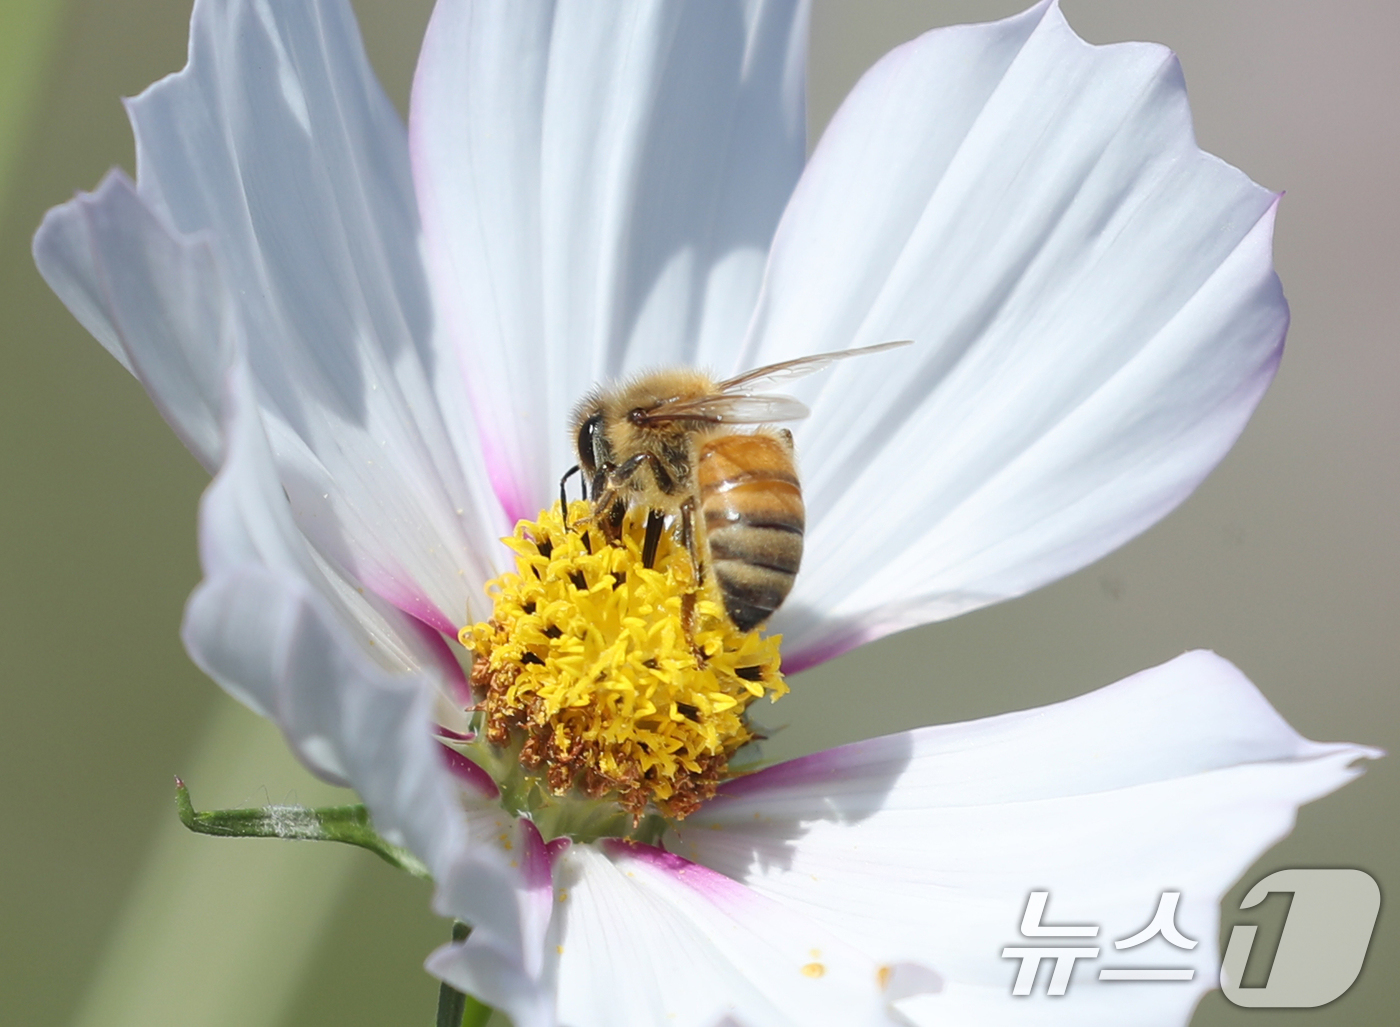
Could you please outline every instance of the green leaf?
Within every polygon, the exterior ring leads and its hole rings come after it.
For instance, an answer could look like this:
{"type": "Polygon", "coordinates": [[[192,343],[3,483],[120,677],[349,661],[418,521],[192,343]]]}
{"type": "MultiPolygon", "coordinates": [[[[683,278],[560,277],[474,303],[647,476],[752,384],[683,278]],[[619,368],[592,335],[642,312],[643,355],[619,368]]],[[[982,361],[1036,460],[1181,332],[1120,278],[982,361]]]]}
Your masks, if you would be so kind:
{"type": "Polygon", "coordinates": [[[271,805],[260,807],[197,812],[185,783],[178,776],[175,781],[177,813],[185,827],[196,833],[225,837],[267,837],[303,841],[332,841],[358,846],[374,853],[390,864],[418,878],[431,880],[428,868],[412,853],[385,840],[372,827],[368,812],[362,804],[313,808],[295,805],[271,805]]]}

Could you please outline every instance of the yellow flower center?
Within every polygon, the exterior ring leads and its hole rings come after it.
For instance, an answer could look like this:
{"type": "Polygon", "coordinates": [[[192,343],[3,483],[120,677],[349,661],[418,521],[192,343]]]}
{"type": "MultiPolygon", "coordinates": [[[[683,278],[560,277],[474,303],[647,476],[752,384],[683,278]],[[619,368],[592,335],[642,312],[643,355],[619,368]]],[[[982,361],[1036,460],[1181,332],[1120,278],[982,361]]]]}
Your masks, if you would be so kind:
{"type": "Polygon", "coordinates": [[[592,509],[585,502],[571,504],[567,532],[556,508],[542,512],[537,521],[521,521],[506,543],[516,553],[516,570],[488,583],[494,606],[491,620],[461,629],[459,640],[473,655],[472,683],[480,695],[485,738],[495,746],[519,751],[519,763],[557,797],[573,793],[614,801],[636,821],[651,811],[680,820],[713,795],[735,751],[755,737],[744,715],[749,704],[766,694],[774,701],[787,691],[779,669],[779,638],[738,631],[709,587],[696,581],[688,553],[665,531],[650,568],[642,561],[645,510],[628,514],[619,543],[609,544],[596,527],[584,523],[592,509]]]}

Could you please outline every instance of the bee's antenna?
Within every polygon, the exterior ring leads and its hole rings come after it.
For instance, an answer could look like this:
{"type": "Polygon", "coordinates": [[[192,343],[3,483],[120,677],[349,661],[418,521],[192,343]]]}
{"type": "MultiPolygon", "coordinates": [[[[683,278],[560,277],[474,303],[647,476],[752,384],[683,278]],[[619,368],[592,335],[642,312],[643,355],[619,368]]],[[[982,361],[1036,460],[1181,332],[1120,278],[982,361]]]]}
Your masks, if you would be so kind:
{"type": "Polygon", "coordinates": [[[564,531],[568,532],[568,504],[566,490],[566,484],[569,478],[581,470],[580,466],[576,464],[569,469],[561,478],[559,483],[560,493],[561,515],[564,531]]]}

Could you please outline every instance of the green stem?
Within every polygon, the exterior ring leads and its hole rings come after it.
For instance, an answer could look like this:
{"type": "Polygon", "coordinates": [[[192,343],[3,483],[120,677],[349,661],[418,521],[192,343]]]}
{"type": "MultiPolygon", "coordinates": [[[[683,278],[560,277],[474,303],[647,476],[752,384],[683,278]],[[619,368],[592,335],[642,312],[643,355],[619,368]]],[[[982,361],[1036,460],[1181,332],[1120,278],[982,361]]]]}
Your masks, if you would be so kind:
{"type": "Polygon", "coordinates": [[[273,837],[291,840],[335,841],[365,848],[397,868],[423,879],[431,879],[428,868],[413,854],[386,841],[373,828],[366,808],[360,804],[316,808],[288,805],[196,812],[186,785],[176,777],[177,812],[182,823],[192,832],[223,837],[273,837]]]}
{"type": "MultiPolygon", "coordinates": [[[[436,1027],[485,1027],[492,1014],[492,1009],[473,997],[456,990],[445,982],[440,985],[436,1027]]],[[[470,935],[471,927],[456,921],[453,926],[452,939],[456,942],[464,941],[470,935]]]]}

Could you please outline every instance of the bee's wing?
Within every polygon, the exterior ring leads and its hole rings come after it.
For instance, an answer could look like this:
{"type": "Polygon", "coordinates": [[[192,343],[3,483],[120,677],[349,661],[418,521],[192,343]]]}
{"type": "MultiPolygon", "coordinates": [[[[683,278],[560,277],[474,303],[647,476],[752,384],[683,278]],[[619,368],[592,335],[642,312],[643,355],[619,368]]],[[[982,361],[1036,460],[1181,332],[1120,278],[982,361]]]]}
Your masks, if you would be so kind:
{"type": "Polygon", "coordinates": [[[754,395],[729,393],[725,394],[711,394],[694,398],[670,401],[658,407],[635,415],[642,423],[681,420],[703,421],[718,424],[759,424],[802,419],[810,414],[806,406],[793,397],[772,394],[754,395]]]}
{"type": "Polygon", "coordinates": [[[748,391],[761,390],[774,383],[796,379],[823,369],[836,361],[855,356],[870,354],[911,344],[912,340],[901,340],[864,347],[807,356],[754,369],[718,384],[717,391],[726,393],[741,390],[748,391]]]}

